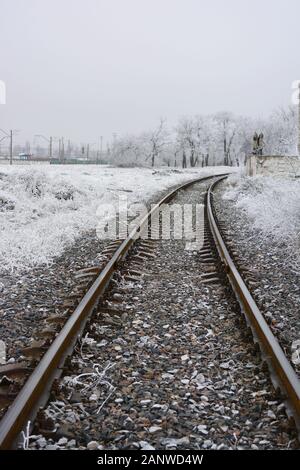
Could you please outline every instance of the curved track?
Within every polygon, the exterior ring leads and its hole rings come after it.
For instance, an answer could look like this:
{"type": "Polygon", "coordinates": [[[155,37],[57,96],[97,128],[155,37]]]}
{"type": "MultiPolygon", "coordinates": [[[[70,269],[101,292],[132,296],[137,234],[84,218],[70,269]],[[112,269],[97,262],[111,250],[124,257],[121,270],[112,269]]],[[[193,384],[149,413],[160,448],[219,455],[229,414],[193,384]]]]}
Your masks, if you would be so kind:
{"type": "Polygon", "coordinates": [[[222,230],[218,226],[218,222],[215,213],[213,203],[213,191],[215,187],[224,178],[221,178],[212,184],[208,192],[207,210],[207,214],[211,231],[221,260],[235,295],[240,304],[242,310],[245,315],[247,323],[251,329],[254,341],[258,343],[260,348],[263,360],[267,363],[273,384],[276,389],[279,388],[286,400],[286,409],[288,413],[295,421],[298,430],[300,430],[300,382],[294,370],[264,318],[236,266],[225,243],[221,234],[222,230]]]}
{"type": "MultiPolygon", "coordinates": [[[[169,193],[144,216],[138,228],[135,228],[125,240],[112,243],[107,252],[111,257],[103,269],[87,271],[82,275],[96,276],[93,283],[48,349],[46,348],[43,357],[31,374],[2,419],[0,425],[0,449],[7,449],[15,447],[20,433],[26,426],[29,421],[33,422],[40,408],[44,406],[48,400],[53,382],[61,375],[63,366],[66,359],[72,352],[99,300],[105,292],[114,274],[129,252],[134,243],[148,226],[148,222],[159,210],[160,206],[167,203],[176,195],[178,191],[183,190],[195,183],[204,181],[213,177],[206,177],[189,182],[177,188],[169,193]]],[[[223,177],[213,183],[208,190],[206,211],[210,229],[221,260],[234,292],[239,302],[253,333],[254,340],[259,343],[263,358],[268,364],[275,387],[279,387],[286,397],[286,404],[287,412],[292,415],[299,429],[300,407],[300,383],[294,371],[264,319],[236,267],[222,236],[213,208],[213,190],[216,184],[223,179],[225,175],[218,175],[223,177]]],[[[1,375],[9,375],[11,371],[15,374],[17,368],[25,370],[26,366],[21,364],[2,369],[1,375]]]]}

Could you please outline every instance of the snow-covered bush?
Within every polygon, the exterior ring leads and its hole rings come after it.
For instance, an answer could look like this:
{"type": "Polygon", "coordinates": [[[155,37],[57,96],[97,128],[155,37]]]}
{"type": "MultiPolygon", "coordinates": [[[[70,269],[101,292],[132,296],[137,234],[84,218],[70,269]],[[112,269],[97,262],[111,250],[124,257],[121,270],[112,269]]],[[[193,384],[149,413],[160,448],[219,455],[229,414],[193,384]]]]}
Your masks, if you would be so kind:
{"type": "Polygon", "coordinates": [[[228,186],[223,198],[232,201],[237,209],[244,211],[246,215],[250,220],[253,228],[256,232],[257,236],[268,237],[271,243],[275,244],[282,249],[287,251],[287,255],[292,256],[299,261],[300,253],[300,181],[296,179],[279,179],[268,177],[243,177],[231,176],[228,181],[228,186]]]}
{"type": "MultiPolygon", "coordinates": [[[[102,204],[108,204],[118,208],[119,196],[126,196],[129,207],[172,185],[194,178],[199,174],[196,170],[179,171],[165,170],[154,171],[148,168],[130,169],[87,165],[75,165],[59,166],[43,164],[44,165],[12,166],[4,166],[0,168],[0,272],[9,271],[51,263],[54,257],[59,255],[86,231],[95,230],[99,222],[97,214],[98,207],[102,204]]],[[[223,168],[215,168],[215,172],[223,172],[223,168]]],[[[213,170],[208,168],[207,174],[213,170]]]]}
{"type": "Polygon", "coordinates": [[[36,169],[31,166],[26,168],[9,169],[6,174],[2,174],[0,182],[0,259],[2,270],[11,269],[19,265],[35,265],[41,263],[47,263],[49,259],[62,251],[66,244],[74,240],[76,236],[76,229],[82,229],[87,222],[88,216],[86,212],[88,200],[95,197],[95,191],[87,188],[83,191],[72,184],[70,180],[62,175],[50,174],[42,170],[36,169]],[[76,214],[76,225],[75,220],[74,211],[76,214]]]}

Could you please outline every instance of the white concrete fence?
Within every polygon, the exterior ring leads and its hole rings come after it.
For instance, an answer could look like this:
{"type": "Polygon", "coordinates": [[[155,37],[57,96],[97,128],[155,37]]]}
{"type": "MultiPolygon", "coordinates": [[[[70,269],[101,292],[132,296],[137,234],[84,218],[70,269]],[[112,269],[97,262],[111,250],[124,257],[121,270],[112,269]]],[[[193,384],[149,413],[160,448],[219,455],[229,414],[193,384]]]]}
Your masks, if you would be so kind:
{"type": "Polygon", "coordinates": [[[296,156],[260,156],[252,155],[247,158],[246,169],[246,176],[264,176],[295,177],[300,177],[300,157],[296,156]]]}

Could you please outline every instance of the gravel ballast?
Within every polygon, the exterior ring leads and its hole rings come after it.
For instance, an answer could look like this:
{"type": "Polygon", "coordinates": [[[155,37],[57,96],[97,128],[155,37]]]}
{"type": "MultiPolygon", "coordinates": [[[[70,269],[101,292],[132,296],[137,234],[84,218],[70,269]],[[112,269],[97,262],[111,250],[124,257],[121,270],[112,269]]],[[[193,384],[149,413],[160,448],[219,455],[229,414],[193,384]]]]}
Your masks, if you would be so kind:
{"type": "MultiPolygon", "coordinates": [[[[118,311],[113,314],[105,314],[105,308],[98,311],[71,360],[45,412],[57,430],[51,439],[38,435],[30,439],[30,448],[41,449],[157,449],[286,449],[296,447],[295,431],[286,417],[283,403],[276,395],[252,343],[246,335],[244,322],[228,287],[220,283],[213,285],[202,284],[201,274],[209,268],[201,263],[199,253],[185,250],[185,241],[164,240],[155,242],[152,256],[139,268],[147,274],[135,281],[121,280],[105,307],[113,306],[118,311]]],[[[202,202],[205,183],[178,195],[174,203],[182,204],[202,202]]]]}
{"type": "MultiPolygon", "coordinates": [[[[51,316],[61,314],[65,311],[64,302],[72,293],[76,285],[75,275],[78,270],[100,264],[102,250],[109,244],[109,240],[101,240],[97,237],[96,230],[90,230],[80,237],[64,251],[62,255],[53,259],[49,266],[42,265],[24,270],[15,271],[11,274],[2,271],[0,286],[0,337],[5,345],[6,360],[12,362],[20,356],[22,348],[27,346],[39,331],[46,327],[45,320],[51,316]]],[[[156,202],[166,193],[171,190],[157,192],[154,198],[142,202],[146,205],[156,202]]]]}
{"type": "Polygon", "coordinates": [[[253,222],[247,217],[247,213],[235,205],[235,201],[229,198],[223,199],[224,191],[228,189],[227,182],[222,182],[215,190],[214,202],[219,220],[226,228],[228,236],[236,250],[240,264],[250,269],[252,278],[249,287],[258,305],[270,327],[280,343],[285,353],[290,360],[298,374],[300,374],[300,367],[295,362],[293,355],[295,351],[293,344],[300,341],[300,270],[295,267],[293,252],[295,248],[287,243],[276,243],[271,234],[267,236],[257,229],[253,229],[253,222]]]}

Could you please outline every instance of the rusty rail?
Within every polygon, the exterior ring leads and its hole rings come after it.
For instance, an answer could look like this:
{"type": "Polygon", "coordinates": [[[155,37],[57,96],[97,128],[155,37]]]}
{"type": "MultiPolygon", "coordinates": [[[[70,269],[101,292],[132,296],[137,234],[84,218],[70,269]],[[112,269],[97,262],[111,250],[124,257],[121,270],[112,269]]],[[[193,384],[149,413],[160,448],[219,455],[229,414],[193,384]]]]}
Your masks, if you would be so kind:
{"type": "Polygon", "coordinates": [[[129,250],[139,236],[148,221],[158,210],[161,205],[167,203],[175,196],[177,192],[199,182],[205,181],[219,175],[213,175],[190,181],[178,187],[170,192],[145,215],[140,223],[121,244],[105,267],[98,276],[62,329],[28,379],[0,422],[0,449],[9,449],[15,447],[20,433],[25,427],[29,421],[33,422],[40,407],[45,406],[49,397],[51,387],[55,379],[61,375],[63,366],[67,356],[71,354],[77,340],[81,335],[88,320],[99,300],[107,288],[109,283],[121,260],[125,258],[129,250]]]}
{"type": "Polygon", "coordinates": [[[275,388],[279,387],[285,398],[286,409],[289,415],[293,417],[299,433],[300,433],[300,381],[278,342],[270,329],[240,274],[238,271],[222,237],[218,226],[213,205],[213,191],[217,184],[218,184],[227,177],[223,177],[215,181],[210,187],[208,191],[207,202],[207,212],[210,228],[220,257],[235,295],[241,306],[242,310],[251,329],[254,339],[259,344],[263,358],[268,365],[270,372],[271,378],[275,388]]]}

